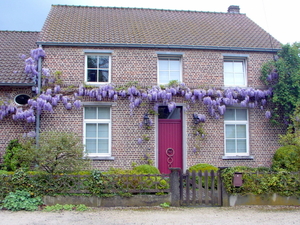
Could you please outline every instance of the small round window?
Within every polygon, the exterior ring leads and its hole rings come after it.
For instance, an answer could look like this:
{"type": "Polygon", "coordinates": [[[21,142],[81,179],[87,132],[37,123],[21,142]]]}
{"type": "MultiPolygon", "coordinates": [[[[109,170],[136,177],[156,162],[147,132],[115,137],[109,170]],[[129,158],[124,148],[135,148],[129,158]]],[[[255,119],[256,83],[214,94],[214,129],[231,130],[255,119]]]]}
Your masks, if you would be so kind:
{"type": "Polygon", "coordinates": [[[17,95],[15,98],[15,102],[20,105],[24,105],[28,103],[28,101],[30,98],[30,96],[25,94],[19,94],[21,95],[17,95]]]}

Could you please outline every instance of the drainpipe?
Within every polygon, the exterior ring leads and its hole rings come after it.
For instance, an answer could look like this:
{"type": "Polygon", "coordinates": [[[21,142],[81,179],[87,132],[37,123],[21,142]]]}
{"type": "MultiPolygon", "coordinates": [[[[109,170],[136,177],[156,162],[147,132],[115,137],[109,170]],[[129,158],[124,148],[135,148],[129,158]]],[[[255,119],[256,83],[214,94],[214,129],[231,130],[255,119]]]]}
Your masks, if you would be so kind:
{"type": "MultiPolygon", "coordinates": [[[[39,57],[38,62],[38,90],[39,91],[35,94],[40,95],[41,91],[41,85],[42,69],[42,57],[39,57]]],[[[38,113],[36,113],[36,144],[39,145],[40,129],[40,114],[38,113]]],[[[42,45],[39,45],[40,48],[42,48],[42,45]]]]}

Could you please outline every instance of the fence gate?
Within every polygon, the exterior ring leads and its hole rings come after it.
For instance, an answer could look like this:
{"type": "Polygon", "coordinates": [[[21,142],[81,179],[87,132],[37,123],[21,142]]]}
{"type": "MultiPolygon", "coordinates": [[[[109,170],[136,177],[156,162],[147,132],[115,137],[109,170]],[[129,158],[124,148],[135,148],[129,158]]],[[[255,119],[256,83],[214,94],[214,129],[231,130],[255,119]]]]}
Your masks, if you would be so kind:
{"type": "Polygon", "coordinates": [[[186,174],[180,174],[180,204],[183,206],[222,206],[222,194],[221,179],[220,172],[210,171],[201,172],[201,171],[197,172],[193,171],[191,174],[189,171],[186,171],[186,174]]]}

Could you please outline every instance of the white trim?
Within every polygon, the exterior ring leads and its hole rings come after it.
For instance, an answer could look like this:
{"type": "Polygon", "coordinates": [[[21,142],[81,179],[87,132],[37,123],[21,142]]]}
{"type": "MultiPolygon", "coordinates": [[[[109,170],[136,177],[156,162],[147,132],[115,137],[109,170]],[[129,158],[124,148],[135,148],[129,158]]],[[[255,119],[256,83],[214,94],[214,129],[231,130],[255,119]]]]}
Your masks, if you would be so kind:
{"type": "MultiPolygon", "coordinates": [[[[183,73],[182,66],[183,68],[182,63],[182,57],[177,55],[158,55],[157,62],[157,84],[160,85],[165,85],[169,83],[172,79],[170,81],[170,77],[167,79],[169,79],[167,83],[160,83],[160,75],[159,71],[160,73],[159,63],[160,59],[164,59],[162,58],[169,59],[178,59],[179,63],[179,71],[180,75],[179,73],[179,78],[178,82],[182,82],[183,80],[183,78],[182,71],[183,73]]],[[[171,71],[169,70],[168,70],[169,72],[171,71]]]]}
{"type": "Polygon", "coordinates": [[[224,85],[226,88],[229,87],[247,87],[248,83],[247,66],[247,60],[245,58],[231,57],[227,57],[223,59],[223,75],[224,85]],[[225,75],[225,68],[224,63],[227,62],[231,62],[233,63],[238,62],[242,62],[243,71],[243,75],[244,85],[236,85],[235,83],[231,84],[226,84],[225,75]]]}
{"type": "Polygon", "coordinates": [[[102,107],[109,108],[110,112],[110,118],[108,119],[85,119],[85,109],[83,109],[83,142],[84,146],[86,146],[86,124],[90,123],[99,124],[108,124],[108,153],[90,153],[86,152],[86,147],[85,147],[85,151],[89,158],[90,156],[91,160],[93,158],[99,158],[103,159],[103,157],[107,157],[111,158],[112,152],[111,154],[112,136],[112,120],[111,115],[112,117],[111,107],[110,107],[107,105],[84,105],[87,107],[93,107],[97,108],[102,107]]]}
{"type": "MultiPolygon", "coordinates": [[[[183,171],[186,171],[187,167],[187,121],[186,114],[183,109],[186,105],[187,104],[181,103],[180,103],[175,106],[179,106],[182,107],[181,113],[182,115],[182,159],[183,171]]],[[[159,168],[158,167],[158,153],[159,149],[158,142],[158,132],[159,128],[158,123],[158,115],[155,115],[155,125],[156,123],[155,132],[155,167],[159,168]]],[[[159,106],[166,106],[166,105],[161,103],[159,106]]]]}
{"type": "Polygon", "coordinates": [[[85,72],[84,77],[84,82],[88,85],[93,85],[97,86],[105,84],[107,84],[111,83],[111,54],[98,52],[93,51],[93,52],[85,54],[85,63],[84,68],[85,72]],[[108,56],[109,58],[108,76],[108,81],[106,82],[88,82],[87,79],[87,60],[88,56],[108,56]]]}
{"type": "MultiPolygon", "coordinates": [[[[242,121],[232,120],[225,120],[224,118],[224,156],[250,156],[249,141],[249,113],[248,109],[243,109],[246,110],[247,114],[247,120],[242,121]],[[229,125],[227,124],[237,125],[241,124],[242,125],[246,125],[246,153],[227,153],[226,150],[226,125],[229,125]]],[[[236,110],[238,108],[230,108],[228,109],[232,109],[236,110]]]]}

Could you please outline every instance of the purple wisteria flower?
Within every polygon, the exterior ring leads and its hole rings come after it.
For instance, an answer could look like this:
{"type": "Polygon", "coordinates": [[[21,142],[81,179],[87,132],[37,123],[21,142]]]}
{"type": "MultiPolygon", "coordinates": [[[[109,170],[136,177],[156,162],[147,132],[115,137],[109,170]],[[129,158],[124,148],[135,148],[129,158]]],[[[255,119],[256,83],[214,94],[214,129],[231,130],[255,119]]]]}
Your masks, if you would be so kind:
{"type": "Polygon", "coordinates": [[[141,138],[138,138],[138,144],[142,144],[142,142],[143,142],[141,138]]]}
{"type": "Polygon", "coordinates": [[[271,117],[271,112],[270,111],[266,111],[265,115],[267,119],[270,119],[271,117]]]}

